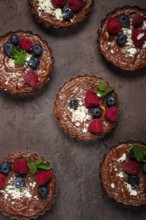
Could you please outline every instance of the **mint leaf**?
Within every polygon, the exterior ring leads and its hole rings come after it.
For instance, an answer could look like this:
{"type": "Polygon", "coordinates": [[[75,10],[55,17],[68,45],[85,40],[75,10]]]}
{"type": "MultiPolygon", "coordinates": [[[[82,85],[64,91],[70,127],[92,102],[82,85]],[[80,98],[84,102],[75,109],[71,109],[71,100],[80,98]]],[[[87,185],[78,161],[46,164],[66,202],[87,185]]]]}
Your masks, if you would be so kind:
{"type": "Polygon", "coordinates": [[[42,164],[43,161],[40,159],[39,159],[35,161],[35,165],[38,165],[42,164]]]}
{"type": "Polygon", "coordinates": [[[103,97],[107,95],[115,90],[115,87],[111,87],[109,88],[108,88],[102,93],[101,94],[102,98],[103,97]]]}
{"type": "Polygon", "coordinates": [[[143,151],[141,147],[140,148],[137,144],[133,144],[133,151],[136,158],[136,160],[140,162],[141,161],[143,161],[144,157],[143,151]]]}
{"type": "Polygon", "coordinates": [[[37,168],[45,170],[50,170],[52,168],[51,165],[47,164],[40,164],[42,165],[38,165],[37,168]]]}
{"type": "Polygon", "coordinates": [[[30,171],[30,173],[35,174],[37,171],[37,165],[36,167],[35,163],[31,162],[28,162],[27,165],[30,171]]]}
{"type": "Polygon", "coordinates": [[[104,82],[100,81],[97,88],[98,88],[98,90],[102,92],[106,90],[106,84],[104,82]]]}
{"type": "Polygon", "coordinates": [[[16,59],[15,57],[15,65],[22,66],[25,64],[26,60],[27,53],[23,52],[25,53],[21,53],[19,56],[18,55],[16,59]]]}
{"type": "Polygon", "coordinates": [[[21,52],[19,48],[15,47],[13,47],[12,51],[12,55],[15,59],[16,58],[20,55],[21,52]]]}

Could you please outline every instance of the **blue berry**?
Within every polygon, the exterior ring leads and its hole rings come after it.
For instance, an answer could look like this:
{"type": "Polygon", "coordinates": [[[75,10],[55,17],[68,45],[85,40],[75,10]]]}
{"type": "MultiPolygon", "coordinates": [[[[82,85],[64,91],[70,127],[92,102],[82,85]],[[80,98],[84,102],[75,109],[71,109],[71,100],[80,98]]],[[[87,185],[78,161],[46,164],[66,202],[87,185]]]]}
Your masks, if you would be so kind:
{"type": "Polygon", "coordinates": [[[76,100],[71,100],[69,104],[71,106],[69,107],[75,110],[77,109],[78,105],[78,101],[76,100]]]}
{"type": "Polygon", "coordinates": [[[136,160],[136,158],[133,151],[133,149],[132,147],[129,151],[129,156],[132,160],[136,160]]]}
{"type": "Polygon", "coordinates": [[[101,112],[100,107],[96,107],[91,109],[91,113],[93,118],[100,118],[101,114],[101,112]]]}
{"type": "Polygon", "coordinates": [[[144,165],[143,163],[141,170],[142,168],[142,170],[146,175],[146,163],[144,165]]]}
{"type": "Polygon", "coordinates": [[[43,49],[41,45],[37,44],[35,44],[32,48],[32,53],[35,55],[39,56],[43,53],[43,49]]]}
{"type": "Polygon", "coordinates": [[[11,34],[10,41],[11,43],[15,45],[19,45],[18,44],[20,40],[19,36],[15,34],[13,34],[12,36],[11,34]]]}
{"type": "Polygon", "coordinates": [[[124,28],[126,28],[130,26],[130,18],[128,16],[124,15],[123,15],[119,17],[119,20],[124,28]]]}
{"type": "Polygon", "coordinates": [[[108,95],[106,98],[106,105],[109,107],[116,105],[117,101],[115,96],[111,95],[108,95]]]}
{"type": "Polygon", "coordinates": [[[47,186],[41,186],[40,188],[39,186],[38,192],[41,199],[45,199],[48,195],[49,191],[48,193],[48,189],[47,186]]]}
{"type": "Polygon", "coordinates": [[[63,19],[68,21],[72,19],[74,16],[73,12],[70,8],[67,8],[63,9],[63,19]]]}
{"type": "Polygon", "coordinates": [[[16,177],[14,180],[14,184],[16,187],[17,188],[21,188],[25,187],[25,181],[23,177],[16,177]]]}
{"type": "Polygon", "coordinates": [[[32,56],[28,62],[28,66],[32,68],[33,69],[38,69],[36,68],[40,65],[40,61],[39,58],[32,56]]]}
{"type": "Polygon", "coordinates": [[[127,36],[121,33],[117,36],[117,44],[121,47],[125,45],[127,40],[127,36]]]}
{"type": "Polygon", "coordinates": [[[0,166],[0,172],[4,174],[8,174],[11,170],[11,164],[8,162],[3,162],[0,166]]]}
{"type": "Polygon", "coordinates": [[[129,175],[128,178],[128,183],[132,185],[132,186],[140,184],[139,183],[139,176],[135,175],[129,175]]]}
{"type": "Polygon", "coordinates": [[[3,47],[4,53],[7,55],[11,55],[12,51],[12,50],[14,46],[12,43],[5,43],[3,47]]]}

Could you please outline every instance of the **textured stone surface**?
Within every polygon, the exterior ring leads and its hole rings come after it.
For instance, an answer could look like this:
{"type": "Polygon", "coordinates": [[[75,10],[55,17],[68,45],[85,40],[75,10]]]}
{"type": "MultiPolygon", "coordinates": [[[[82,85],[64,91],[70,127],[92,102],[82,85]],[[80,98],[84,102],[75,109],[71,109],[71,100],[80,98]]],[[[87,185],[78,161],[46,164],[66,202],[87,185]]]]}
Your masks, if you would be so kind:
{"type": "MultiPolygon", "coordinates": [[[[49,44],[53,51],[55,61],[54,72],[48,86],[31,98],[14,98],[0,93],[0,153],[1,157],[14,151],[33,151],[47,158],[55,168],[58,179],[58,193],[56,201],[51,210],[38,219],[47,220],[112,220],[137,220],[146,218],[146,212],[144,206],[138,209],[124,208],[116,204],[107,198],[100,185],[99,172],[100,163],[107,150],[118,143],[130,139],[146,141],[146,103],[145,99],[146,91],[146,70],[139,71],[135,73],[125,73],[115,70],[104,63],[97,49],[97,29],[105,15],[116,7],[127,5],[138,5],[146,8],[146,0],[121,1],[113,0],[95,1],[93,12],[85,22],[77,27],[66,31],[61,30],[57,31],[50,29],[47,30],[37,24],[32,15],[26,0],[0,0],[0,36],[9,31],[19,29],[30,30],[41,35],[49,44]],[[111,83],[117,86],[117,90],[121,103],[121,111],[118,124],[111,134],[102,139],[92,142],[84,142],[73,139],[64,133],[58,125],[54,117],[53,108],[54,97],[60,86],[71,77],[77,74],[84,74],[87,73],[93,73],[103,77],[111,83]]],[[[0,220],[9,218],[0,215],[0,220]]]]}

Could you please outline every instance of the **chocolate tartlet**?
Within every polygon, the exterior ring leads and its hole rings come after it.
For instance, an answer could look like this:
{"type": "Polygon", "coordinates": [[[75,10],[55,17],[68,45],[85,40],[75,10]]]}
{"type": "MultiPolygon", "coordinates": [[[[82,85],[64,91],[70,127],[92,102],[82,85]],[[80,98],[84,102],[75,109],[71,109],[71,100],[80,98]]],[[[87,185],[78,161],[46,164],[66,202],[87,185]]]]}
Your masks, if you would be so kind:
{"type": "Polygon", "coordinates": [[[106,19],[102,21],[101,27],[98,31],[99,35],[99,48],[104,58],[115,66],[123,70],[134,71],[146,67],[146,10],[143,10],[138,7],[134,7],[124,6],[126,7],[116,9],[112,12],[107,15],[106,19]]]}
{"type": "Polygon", "coordinates": [[[83,76],[78,76],[74,78],[70,79],[70,81],[65,83],[56,96],[55,105],[55,114],[58,121],[61,127],[63,127],[64,131],[68,133],[72,136],[81,139],[88,140],[92,140],[98,137],[102,137],[106,134],[110,132],[113,128],[115,126],[119,110],[119,103],[117,95],[114,90],[116,89],[110,86],[108,82],[104,81],[102,78],[98,78],[96,75],[85,75],[83,76]]]}
{"type": "Polygon", "coordinates": [[[51,204],[55,201],[56,177],[53,170],[48,162],[44,158],[29,152],[24,153],[17,153],[11,154],[5,157],[0,163],[0,209],[2,210],[3,214],[8,215],[12,218],[23,219],[29,219],[38,217],[40,215],[44,214],[45,211],[50,208],[51,204]]]}
{"type": "Polygon", "coordinates": [[[84,20],[90,12],[92,6],[94,2],[94,0],[46,0],[48,1],[42,0],[28,0],[30,7],[31,5],[32,12],[34,15],[37,21],[47,28],[49,27],[53,27],[56,29],[63,28],[65,29],[76,25],[84,20]]]}
{"type": "Polygon", "coordinates": [[[42,40],[39,35],[32,34],[32,32],[26,31],[27,32],[19,31],[14,32],[10,32],[5,35],[0,37],[0,58],[1,56],[0,63],[0,90],[9,92],[11,94],[17,94],[21,95],[30,94],[36,90],[43,87],[44,84],[48,81],[53,69],[52,53],[46,41],[42,40]]]}
{"type": "Polygon", "coordinates": [[[115,147],[111,148],[109,152],[105,156],[101,165],[100,175],[101,181],[103,187],[106,191],[109,197],[114,199],[115,201],[123,204],[127,206],[137,206],[146,205],[146,145],[140,142],[129,141],[126,143],[122,143],[115,147]]]}

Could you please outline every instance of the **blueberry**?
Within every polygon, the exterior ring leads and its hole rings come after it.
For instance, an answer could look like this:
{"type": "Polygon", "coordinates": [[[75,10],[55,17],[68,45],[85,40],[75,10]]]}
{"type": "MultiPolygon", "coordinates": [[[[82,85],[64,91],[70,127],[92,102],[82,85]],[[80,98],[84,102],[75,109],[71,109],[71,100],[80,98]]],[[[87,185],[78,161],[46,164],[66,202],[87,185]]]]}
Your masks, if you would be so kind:
{"type": "Polygon", "coordinates": [[[12,36],[11,34],[10,41],[11,43],[15,45],[19,45],[18,44],[20,40],[19,36],[15,34],[13,34],[12,36]]]}
{"type": "Polygon", "coordinates": [[[106,105],[109,107],[116,105],[117,101],[115,96],[111,95],[108,95],[106,98],[106,105]]]}
{"type": "Polygon", "coordinates": [[[74,16],[73,12],[70,8],[67,8],[63,9],[63,19],[68,21],[72,19],[74,16]]]}
{"type": "Polygon", "coordinates": [[[129,156],[132,160],[136,160],[136,158],[133,151],[133,149],[132,147],[129,151],[129,156]]]}
{"type": "Polygon", "coordinates": [[[126,28],[130,26],[130,18],[128,16],[124,15],[123,15],[119,17],[119,20],[124,28],[126,28]]]}
{"type": "Polygon", "coordinates": [[[35,55],[39,56],[43,53],[43,49],[41,45],[37,44],[35,44],[32,48],[32,53],[35,55]]]}
{"type": "Polygon", "coordinates": [[[15,184],[16,188],[21,188],[25,187],[25,181],[23,177],[16,177],[14,181],[14,186],[15,184]]]}
{"type": "Polygon", "coordinates": [[[76,100],[71,100],[69,104],[71,106],[69,107],[75,110],[77,109],[78,105],[78,101],[76,100]]]}
{"type": "Polygon", "coordinates": [[[38,192],[41,199],[45,199],[48,195],[49,191],[48,193],[48,189],[47,186],[41,186],[40,188],[39,186],[38,192]]]}
{"type": "Polygon", "coordinates": [[[146,164],[145,162],[142,166],[142,168],[141,168],[144,173],[146,174],[146,164]]]}
{"type": "Polygon", "coordinates": [[[91,109],[91,113],[93,118],[100,118],[101,114],[101,112],[100,107],[95,107],[91,109]]]}
{"type": "Polygon", "coordinates": [[[1,164],[0,167],[0,172],[4,174],[8,174],[11,170],[11,164],[9,162],[5,162],[1,164]]]}
{"type": "Polygon", "coordinates": [[[122,47],[123,46],[125,45],[127,40],[127,36],[123,34],[120,33],[117,37],[117,44],[122,47]]]}
{"type": "Polygon", "coordinates": [[[12,51],[12,50],[14,46],[12,43],[5,43],[3,47],[4,53],[7,55],[11,55],[12,51]]]}
{"type": "Polygon", "coordinates": [[[129,175],[128,178],[128,183],[132,185],[132,186],[140,184],[139,183],[139,176],[135,175],[129,175]]]}
{"type": "Polygon", "coordinates": [[[38,69],[36,68],[40,65],[40,61],[39,58],[32,56],[28,62],[28,66],[32,68],[33,69],[38,69]]]}

